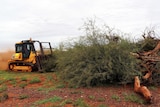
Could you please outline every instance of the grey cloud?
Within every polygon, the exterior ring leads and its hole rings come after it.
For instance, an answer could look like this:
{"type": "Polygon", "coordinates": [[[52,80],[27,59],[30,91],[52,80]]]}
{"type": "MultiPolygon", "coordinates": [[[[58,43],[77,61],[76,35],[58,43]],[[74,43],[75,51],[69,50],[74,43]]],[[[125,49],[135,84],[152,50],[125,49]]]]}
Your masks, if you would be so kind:
{"type": "MultiPolygon", "coordinates": [[[[142,31],[145,27],[151,24],[160,24],[159,20],[160,16],[159,14],[160,10],[159,4],[160,2],[159,0],[120,0],[1,0],[0,3],[0,33],[1,36],[5,36],[0,41],[8,41],[9,37],[11,44],[22,39],[28,39],[30,36],[36,39],[47,40],[52,40],[56,43],[61,42],[59,41],[68,37],[76,37],[81,35],[81,31],[77,29],[83,25],[83,19],[89,17],[93,17],[95,16],[101,18],[107,24],[123,31],[127,33],[138,32],[142,31]]],[[[5,42],[0,42],[0,46],[7,45],[5,42]]]]}

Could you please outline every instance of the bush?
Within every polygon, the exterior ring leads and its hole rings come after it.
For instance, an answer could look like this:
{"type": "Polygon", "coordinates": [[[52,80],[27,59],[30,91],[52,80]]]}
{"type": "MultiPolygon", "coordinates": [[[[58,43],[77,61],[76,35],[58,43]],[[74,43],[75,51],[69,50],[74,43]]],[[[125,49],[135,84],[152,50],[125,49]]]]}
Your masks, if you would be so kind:
{"type": "MultiPolygon", "coordinates": [[[[108,27],[107,26],[106,31],[99,31],[98,28],[89,26],[89,27],[85,29],[89,30],[88,29],[91,31],[86,31],[86,36],[82,37],[80,37],[78,41],[71,42],[66,45],[66,48],[63,44],[63,49],[60,50],[56,52],[57,58],[56,62],[57,64],[58,71],[61,71],[62,78],[63,78],[69,82],[70,86],[74,87],[81,86],[88,86],[103,85],[109,83],[119,83],[117,84],[129,83],[133,81],[134,75],[140,75],[140,74],[137,69],[137,60],[130,55],[130,51],[131,52],[135,49],[136,51],[136,45],[128,40],[122,38],[113,32],[112,33],[108,27]]],[[[93,26],[93,24],[90,25],[93,26]]]]}
{"type": "MultiPolygon", "coordinates": [[[[63,79],[63,80],[68,81],[69,85],[72,87],[87,86],[104,85],[109,83],[124,84],[133,82],[133,79],[135,75],[141,75],[141,73],[136,71],[138,71],[137,62],[137,60],[130,55],[130,52],[137,50],[136,45],[136,44],[128,40],[121,37],[119,37],[124,35],[119,35],[115,30],[107,26],[102,26],[104,27],[100,28],[96,26],[94,21],[89,20],[84,26],[83,30],[84,29],[86,33],[86,36],[84,36],[80,37],[77,41],[69,41],[71,42],[61,44],[59,49],[55,50],[54,54],[55,56],[48,65],[56,64],[56,66],[55,70],[60,72],[63,79]]],[[[52,66],[50,69],[54,67],[52,66]]]]}
{"type": "Polygon", "coordinates": [[[70,85],[85,86],[90,86],[103,84],[110,83],[127,83],[131,82],[135,75],[139,74],[138,73],[136,69],[136,59],[131,57],[129,53],[132,51],[132,44],[125,40],[123,40],[119,43],[111,43],[104,45],[94,45],[94,44],[90,46],[81,45],[76,44],[73,48],[61,53],[62,56],[59,56],[60,59],[57,60],[61,72],[62,70],[62,75],[64,79],[69,80],[70,85]]]}
{"type": "Polygon", "coordinates": [[[48,59],[49,60],[43,61],[43,70],[46,72],[55,72],[56,70],[56,64],[57,66],[56,62],[56,58],[55,53],[48,59]]]}

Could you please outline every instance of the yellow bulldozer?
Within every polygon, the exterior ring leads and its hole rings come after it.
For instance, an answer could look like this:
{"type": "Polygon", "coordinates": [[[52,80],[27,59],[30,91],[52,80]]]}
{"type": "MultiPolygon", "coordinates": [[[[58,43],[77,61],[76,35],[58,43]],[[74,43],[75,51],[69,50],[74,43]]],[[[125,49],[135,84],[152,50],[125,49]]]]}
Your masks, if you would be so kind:
{"type": "Polygon", "coordinates": [[[27,72],[38,71],[42,71],[43,67],[43,61],[47,60],[48,58],[52,56],[52,50],[51,43],[49,42],[42,42],[35,40],[29,39],[31,40],[23,40],[20,42],[15,44],[15,52],[12,57],[11,60],[8,61],[8,69],[11,71],[18,71],[27,72]]]}

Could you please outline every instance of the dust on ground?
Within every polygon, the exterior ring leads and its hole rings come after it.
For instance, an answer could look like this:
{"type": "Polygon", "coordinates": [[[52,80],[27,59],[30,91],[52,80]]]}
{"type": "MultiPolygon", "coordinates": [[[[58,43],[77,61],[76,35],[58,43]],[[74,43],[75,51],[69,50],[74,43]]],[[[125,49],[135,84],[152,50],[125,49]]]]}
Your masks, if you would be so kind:
{"type": "Polygon", "coordinates": [[[8,60],[10,60],[12,55],[13,55],[14,51],[9,50],[9,51],[4,52],[0,52],[0,70],[7,70],[8,66],[8,60]]]}

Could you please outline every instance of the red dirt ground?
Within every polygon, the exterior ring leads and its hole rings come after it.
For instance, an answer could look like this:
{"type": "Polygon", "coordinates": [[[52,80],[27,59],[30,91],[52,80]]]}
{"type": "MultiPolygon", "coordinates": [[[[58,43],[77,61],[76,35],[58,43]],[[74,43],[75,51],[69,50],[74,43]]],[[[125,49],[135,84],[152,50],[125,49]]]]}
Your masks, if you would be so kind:
{"type": "MultiPolygon", "coordinates": [[[[37,83],[37,84],[28,85],[28,86],[24,88],[9,86],[8,87],[7,94],[8,92],[9,99],[0,103],[0,107],[28,107],[32,106],[36,107],[54,107],[54,105],[53,103],[49,103],[43,104],[36,106],[34,104],[34,102],[48,98],[50,98],[56,96],[61,97],[63,100],[68,99],[74,101],[81,98],[90,106],[88,107],[100,107],[100,105],[104,105],[101,107],[105,107],[103,106],[106,105],[106,107],[149,107],[160,107],[160,88],[151,91],[154,98],[154,100],[152,104],[141,104],[135,103],[128,101],[125,100],[124,95],[126,93],[133,93],[133,87],[131,86],[125,86],[127,87],[119,86],[109,86],[105,87],[87,88],[59,88],[52,91],[47,92],[37,91],[38,87],[41,87],[42,84],[41,83],[37,83]],[[25,99],[19,99],[20,94],[21,95],[26,95],[29,97],[25,99]],[[116,100],[111,97],[114,95],[116,95],[120,97],[120,100],[116,100]]],[[[73,106],[72,102],[71,104],[67,104],[63,107],[73,107],[73,106]]]]}

